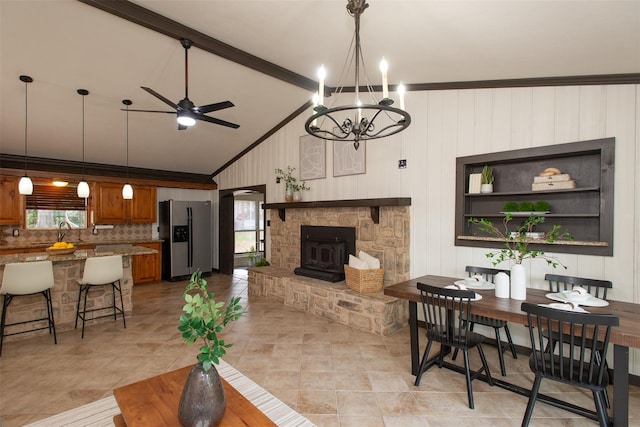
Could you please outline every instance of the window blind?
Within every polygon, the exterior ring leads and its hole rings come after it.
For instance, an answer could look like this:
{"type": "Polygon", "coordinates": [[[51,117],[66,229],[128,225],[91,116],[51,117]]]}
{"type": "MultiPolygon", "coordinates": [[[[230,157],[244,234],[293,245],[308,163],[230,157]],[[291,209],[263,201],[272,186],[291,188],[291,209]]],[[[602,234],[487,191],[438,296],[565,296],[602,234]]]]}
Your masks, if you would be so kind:
{"type": "Polygon", "coordinates": [[[78,197],[76,186],[57,187],[52,185],[40,185],[35,182],[33,194],[26,196],[26,205],[27,209],[40,210],[85,210],[85,199],[78,197]]]}

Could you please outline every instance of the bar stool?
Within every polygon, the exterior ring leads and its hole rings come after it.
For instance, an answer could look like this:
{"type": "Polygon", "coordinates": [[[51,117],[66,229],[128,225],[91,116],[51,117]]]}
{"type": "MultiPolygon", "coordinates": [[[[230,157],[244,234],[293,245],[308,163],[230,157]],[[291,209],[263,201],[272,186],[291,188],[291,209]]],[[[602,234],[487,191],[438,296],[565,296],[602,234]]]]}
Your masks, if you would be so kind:
{"type": "Polygon", "coordinates": [[[2,352],[2,345],[4,337],[38,330],[49,329],[49,334],[53,334],[55,345],[57,342],[50,289],[54,287],[54,279],[52,261],[39,261],[37,262],[11,263],[5,265],[0,293],[3,297],[3,306],[2,315],[0,323],[0,356],[2,352]],[[14,298],[20,296],[34,295],[36,294],[42,294],[45,298],[47,310],[47,317],[12,323],[6,323],[6,316],[8,308],[14,298]],[[5,327],[10,326],[40,321],[48,319],[48,326],[41,327],[24,331],[5,334],[5,327]]]}
{"type": "Polygon", "coordinates": [[[114,314],[107,314],[94,317],[89,320],[113,316],[114,320],[117,320],[117,315],[121,313],[124,326],[126,329],[126,324],[121,286],[121,279],[123,278],[122,255],[113,255],[115,256],[94,257],[86,259],[83,276],[82,280],[78,280],[79,288],[79,293],[77,305],[77,311],[74,328],[77,328],[78,319],[82,319],[82,338],[84,338],[84,330],[86,318],[86,314],[97,311],[112,309],[114,314]],[[109,306],[87,309],[87,298],[90,288],[96,286],[104,286],[111,285],[113,293],[113,304],[109,306]],[[118,292],[120,301],[120,308],[116,304],[116,292],[118,292]],[[82,310],[80,308],[81,300],[84,300],[82,310]]]}

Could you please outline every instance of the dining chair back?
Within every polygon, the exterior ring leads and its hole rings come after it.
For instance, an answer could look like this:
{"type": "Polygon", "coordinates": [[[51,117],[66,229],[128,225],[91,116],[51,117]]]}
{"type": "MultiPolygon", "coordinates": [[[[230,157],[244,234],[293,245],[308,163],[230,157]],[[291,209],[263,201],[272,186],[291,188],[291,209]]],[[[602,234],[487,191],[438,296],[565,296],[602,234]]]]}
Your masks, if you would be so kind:
{"type": "Polygon", "coordinates": [[[3,297],[3,303],[2,316],[0,322],[0,356],[2,353],[2,345],[4,337],[37,330],[48,329],[50,334],[53,334],[55,345],[57,341],[51,294],[51,290],[54,286],[54,278],[52,261],[35,261],[37,262],[11,263],[5,265],[2,280],[0,287],[0,293],[3,297]],[[6,323],[6,320],[8,308],[13,299],[19,296],[33,295],[40,294],[45,298],[47,310],[47,317],[12,323],[6,323]],[[47,326],[10,333],[5,333],[5,327],[47,320],[47,326]]]}
{"type": "MultiPolygon", "coordinates": [[[[542,380],[547,379],[591,390],[596,408],[596,412],[584,410],[585,414],[599,421],[601,426],[608,426],[604,392],[609,382],[608,372],[605,364],[597,362],[595,354],[599,353],[606,358],[612,326],[618,326],[619,320],[617,316],[566,311],[523,302],[520,309],[527,314],[528,326],[532,351],[529,361],[529,365],[535,377],[522,425],[527,427],[531,418],[542,380]],[[549,330],[558,342],[557,350],[547,344],[549,330]]],[[[565,402],[565,407],[576,406],[565,402]]]]}
{"type": "Polygon", "coordinates": [[[92,319],[96,319],[111,316],[117,321],[117,315],[121,315],[123,320],[124,328],[126,328],[126,323],[122,292],[122,281],[124,273],[121,255],[110,255],[112,256],[95,257],[87,258],[85,262],[84,270],[82,279],[78,280],[79,290],[75,322],[74,328],[77,328],[79,318],[82,322],[82,332],[81,337],[84,338],[84,332],[86,320],[92,320],[87,318],[87,313],[91,313],[108,309],[112,310],[112,314],[107,314],[93,317],[92,319]],[[102,307],[87,308],[87,298],[91,287],[103,286],[108,285],[112,286],[113,296],[112,304],[108,306],[102,307]],[[116,303],[116,293],[119,294],[120,306],[119,308],[116,303]],[[82,310],[81,307],[81,301],[83,301],[82,310]]]}
{"type": "Polygon", "coordinates": [[[549,284],[549,291],[555,293],[573,289],[573,287],[578,286],[584,288],[594,297],[606,300],[607,296],[607,291],[612,288],[612,281],[585,278],[559,275],[553,274],[546,274],[545,277],[549,284]]]}
{"type": "Polygon", "coordinates": [[[481,344],[484,338],[481,334],[470,331],[469,324],[460,317],[455,315],[456,311],[469,315],[471,299],[475,297],[475,292],[468,290],[447,289],[418,283],[417,286],[421,294],[422,309],[426,324],[426,336],[428,341],[415,382],[415,386],[419,386],[423,373],[432,365],[429,356],[433,342],[439,342],[441,347],[437,359],[439,367],[451,368],[443,360],[446,351],[454,348],[463,352],[469,407],[473,409],[474,405],[471,381],[484,372],[490,384],[493,384],[487,362],[481,344]],[[470,369],[468,351],[472,347],[477,347],[483,367],[472,373],[470,369]]]}
{"type": "MultiPolygon", "coordinates": [[[[509,349],[514,359],[517,359],[516,349],[510,333],[507,321],[479,315],[471,314],[467,317],[465,313],[461,313],[461,318],[470,322],[470,330],[473,331],[476,324],[491,327],[494,331],[500,366],[502,376],[506,376],[506,367],[504,357],[504,352],[509,349]],[[503,327],[504,329],[507,341],[506,344],[502,342],[500,331],[503,327]]],[[[510,274],[509,270],[505,270],[474,266],[466,266],[465,270],[470,278],[475,275],[480,275],[488,282],[495,282],[495,275],[502,272],[508,275],[510,274]]],[[[455,360],[457,353],[457,349],[454,353],[453,358],[455,360]]]]}

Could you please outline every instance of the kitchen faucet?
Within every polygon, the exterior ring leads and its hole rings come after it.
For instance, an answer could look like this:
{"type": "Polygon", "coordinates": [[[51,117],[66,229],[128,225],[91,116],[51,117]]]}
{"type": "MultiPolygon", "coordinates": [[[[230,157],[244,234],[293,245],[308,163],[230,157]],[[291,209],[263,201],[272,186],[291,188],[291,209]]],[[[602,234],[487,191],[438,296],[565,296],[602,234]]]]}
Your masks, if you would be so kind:
{"type": "Polygon", "coordinates": [[[58,227],[58,230],[59,228],[57,240],[58,242],[62,242],[65,235],[65,234],[63,231],[64,227],[66,226],[67,229],[71,230],[71,228],[70,224],[66,221],[61,221],[58,227]]]}

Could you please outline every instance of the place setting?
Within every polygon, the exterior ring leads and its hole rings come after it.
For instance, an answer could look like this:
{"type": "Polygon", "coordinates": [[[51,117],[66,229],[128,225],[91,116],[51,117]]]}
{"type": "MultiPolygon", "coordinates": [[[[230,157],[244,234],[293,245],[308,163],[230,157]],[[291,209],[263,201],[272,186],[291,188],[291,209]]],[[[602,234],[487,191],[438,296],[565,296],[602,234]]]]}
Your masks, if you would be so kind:
{"type": "Polygon", "coordinates": [[[595,307],[605,307],[609,305],[607,301],[593,296],[584,288],[576,286],[572,289],[554,293],[547,293],[545,296],[550,299],[557,302],[546,304],[541,304],[539,305],[561,310],[587,313],[589,312],[580,306],[595,307]]]}
{"type": "MultiPolygon", "coordinates": [[[[445,286],[446,289],[469,290],[484,290],[495,289],[495,285],[493,283],[485,281],[482,276],[477,275],[469,278],[454,281],[454,284],[445,286]]],[[[477,301],[482,299],[482,295],[475,291],[475,297],[470,300],[472,301],[477,301]]]]}

